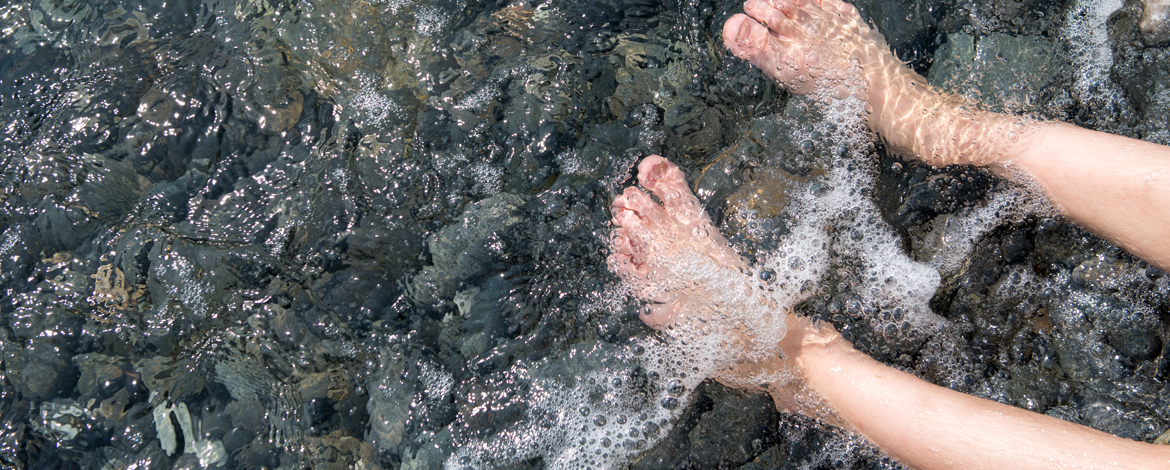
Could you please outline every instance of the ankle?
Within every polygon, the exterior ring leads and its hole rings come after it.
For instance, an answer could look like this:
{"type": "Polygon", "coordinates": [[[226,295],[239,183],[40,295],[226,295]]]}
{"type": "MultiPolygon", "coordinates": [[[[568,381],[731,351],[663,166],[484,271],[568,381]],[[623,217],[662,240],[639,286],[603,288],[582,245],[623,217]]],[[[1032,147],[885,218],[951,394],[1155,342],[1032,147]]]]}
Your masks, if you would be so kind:
{"type": "Polygon", "coordinates": [[[890,87],[899,91],[888,95],[880,107],[875,106],[868,125],[884,139],[892,152],[914,157],[933,166],[956,165],[992,166],[1009,159],[1013,148],[1034,126],[1029,125],[1033,119],[986,111],[966,102],[959,96],[945,94],[926,84],[921,77],[906,70],[912,77],[890,87]]]}

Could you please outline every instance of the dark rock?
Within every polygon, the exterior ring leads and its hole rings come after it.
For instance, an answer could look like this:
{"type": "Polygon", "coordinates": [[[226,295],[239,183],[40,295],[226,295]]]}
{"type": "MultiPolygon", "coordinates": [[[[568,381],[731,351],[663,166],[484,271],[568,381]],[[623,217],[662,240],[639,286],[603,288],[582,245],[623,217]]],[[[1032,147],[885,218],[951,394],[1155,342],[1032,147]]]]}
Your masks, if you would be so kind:
{"type": "Polygon", "coordinates": [[[260,431],[265,424],[264,420],[265,408],[259,402],[250,400],[248,401],[234,401],[226,406],[225,410],[231,417],[232,426],[238,428],[248,431],[260,431]]]}
{"type": "Polygon", "coordinates": [[[223,439],[224,447],[229,455],[234,454],[239,449],[249,444],[255,436],[255,432],[239,427],[234,427],[225,434],[223,439]]]}
{"type": "Polygon", "coordinates": [[[1037,36],[1017,36],[995,33],[985,36],[977,37],[962,33],[949,34],[948,42],[939,47],[934,65],[930,68],[929,83],[946,91],[967,96],[993,110],[1011,112],[1034,112],[1041,105],[1040,93],[1050,82],[1054,76],[1054,48],[1051,40],[1037,36]],[[976,60],[977,57],[994,57],[994,60],[976,60]]]}

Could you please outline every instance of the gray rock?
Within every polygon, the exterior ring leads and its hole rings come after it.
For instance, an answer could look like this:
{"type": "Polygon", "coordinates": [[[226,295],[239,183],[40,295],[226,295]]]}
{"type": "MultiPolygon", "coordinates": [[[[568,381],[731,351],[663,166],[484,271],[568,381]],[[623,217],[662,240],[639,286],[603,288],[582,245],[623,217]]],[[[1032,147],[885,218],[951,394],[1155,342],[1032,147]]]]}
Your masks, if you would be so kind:
{"type": "Polygon", "coordinates": [[[995,111],[1020,112],[1036,112],[1040,104],[1040,93],[1055,76],[1054,45],[1051,40],[1037,36],[1014,36],[998,33],[978,37],[963,33],[950,34],[947,43],[939,47],[928,77],[929,83],[951,93],[964,95],[970,100],[995,111]]]}
{"type": "Polygon", "coordinates": [[[36,341],[27,351],[27,355],[19,375],[19,380],[23,387],[23,392],[32,397],[41,399],[57,397],[66,394],[72,390],[74,384],[69,382],[67,391],[64,382],[69,381],[68,371],[71,366],[64,352],[54,345],[45,341],[36,341]]]}
{"type": "Polygon", "coordinates": [[[775,403],[766,395],[718,387],[709,388],[714,407],[702,416],[689,434],[692,455],[690,460],[699,468],[720,468],[740,465],[755,458],[761,450],[751,445],[752,441],[766,438],[769,433],[778,426],[779,414],[774,411],[775,403]]]}
{"type": "Polygon", "coordinates": [[[232,426],[248,431],[256,431],[262,429],[265,423],[264,419],[265,409],[263,405],[259,402],[254,400],[246,400],[244,401],[234,401],[226,406],[225,410],[231,417],[232,426]]]}
{"type": "Polygon", "coordinates": [[[398,453],[406,432],[406,422],[411,412],[411,403],[414,396],[414,387],[402,381],[407,358],[398,353],[385,349],[380,353],[380,365],[376,381],[370,391],[370,399],[367,405],[369,412],[369,431],[366,437],[376,446],[392,452],[398,453]]]}
{"type": "Polygon", "coordinates": [[[80,370],[80,376],[77,384],[78,390],[84,397],[92,396],[102,392],[109,392],[121,388],[124,375],[122,370],[123,358],[98,354],[87,354],[73,357],[73,361],[80,370]]]}
{"type": "Polygon", "coordinates": [[[448,304],[453,301],[461,282],[474,276],[483,274],[494,257],[501,255],[500,247],[492,245],[499,242],[499,234],[522,221],[521,208],[525,201],[523,197],[507,193],[500,193],[470,206],[456,222],[444,228],[427,241],[431,255],[432,265],[426,267],[409,281],[408,292],[417,303],[433,306],[448,304]]]}
{"type": "Polygon", "coordinates": [[[1085,405],[1081,412],[1085,424],[1096,429],[1121,437],[1142,441],[1155,438],[1160,434],[1159,423],[1152,422],[1144,412],[1137,410],[1131,410],[1124,405],[1108,399],[1102,399],[1085,405]]]}

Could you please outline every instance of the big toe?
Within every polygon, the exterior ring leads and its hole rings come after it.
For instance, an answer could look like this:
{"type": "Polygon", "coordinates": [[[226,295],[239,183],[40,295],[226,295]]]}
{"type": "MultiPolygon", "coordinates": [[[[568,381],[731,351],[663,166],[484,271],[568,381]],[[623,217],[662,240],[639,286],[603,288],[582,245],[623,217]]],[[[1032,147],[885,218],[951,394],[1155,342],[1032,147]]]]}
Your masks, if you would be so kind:
{"type": "Polygon", "coordinates": [[[750,60],[761,51],[768,38],[768,29],[744,14],[736,14],[726,21],[723,28],[723,37],[725,46],[736,56],[744,60],[750,60]]]}
{"type": "Polygon", "coordinates": [[[704,220],[700,202],[690,189],[680,168],[665,158],[655,155],[645,159],[640,163],[638,176],[640,183],[661,200],[667,213],[685,225],[691,225],[704,220]]]}

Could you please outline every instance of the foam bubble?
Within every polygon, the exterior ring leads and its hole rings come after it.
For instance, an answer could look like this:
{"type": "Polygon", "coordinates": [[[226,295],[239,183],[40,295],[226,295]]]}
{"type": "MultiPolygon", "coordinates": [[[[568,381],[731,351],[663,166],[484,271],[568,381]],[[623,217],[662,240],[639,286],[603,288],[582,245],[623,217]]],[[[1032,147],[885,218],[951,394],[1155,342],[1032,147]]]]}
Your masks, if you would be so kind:
{"type": "Polygon", "coordinates": [[[18,240],[14,229],[9,229],[4,232],[5,237],[3,242],[0,245],[0,257],[5,256],[13,250],[18,240]]]}
{"type": "MultiPolygon", "coordinates": [[[[208,313],[208,297],[214,290],[211,286],[199,281],[194,264],[185,257],[173,252],[169,252],[162,257],[162,261],[154,268],[154,275],[158,278],[168,279],[172,281],[160,283],[165,287],[165,292],[171,300],[189,309],[194,318],[199,319],[206,317],[208,313]]],[[[163,317],[171,302],[159,302],[162,312],[158,315],[163,317]]]]}
{"type": "MultiPolygon", "coordinates": [[[[598,345],[571,351],[568,360],[515,365],[501,380],[512,384],[525,383],[528,394],[518,401],[525,411],[522,419],[489,439],[467,441],[445,462],[445,469],[505,467],[540,458],[548,469],[599,469],[618,468],[655,444],[669,433],[679,415],[686,407],[691,393],[703,379],[711,374],[710,364],[731,361],[726,349],[720,347],[721,339],[712,335],[665,347],[657,338],[645,338],[625,347],[598,345]]],[[[518,404],[502,400],[481,405],[482,409],[502,410],[518,404]]]]}
{"type": "Polygon", "coordinates": [[[446,26],[451,20],[451,15],[441,8],[429,5],[424,5],[417,8],[415,15],[416,21],[415,30],[419,35],[429,37],[435,36],[441,33],[446,26]]]}
{"type": "Polygon", "coordinates": [[[928,238],[931,239],[920,252],[920,257],[942,274],[954,274],[974,248],[977,241],[986,233],[1005,222],[1018,222],[1030,215],[1055,215],[1055,211],[1042,193],[1034,188],[1008,183],[999,190],[992,192],[988,200],[979,205],[966,208],[951,216],[940,217],[928,238]]]}
{"type": "Polygon", "coordinates": [[[405,8],[409,6],[413,3],[413,0],[370,0],[371,5],[380,6],[385,6],[387,11],[392,15],[396,15],[405,8]]]}
{"type": "Polygon", "coordinates": [[[359,87],[357,93],[350,99],[350,105],[361,111],[364,115],[364,123],[371,126],[380,126],[392,118],[404,119],[404,112],[402,107],[388,97],[378,91],[380,87],[380,81],[377,77],[358,72],[354,77],[359,87]]]}
{"type": "Polygon", "coordinates": [[[488,105],[498,97],[501,93],[499,86],[495,83],[489,82],[482,87],[472,92],[465,94],[455,106],[458,109],[463,109],[481,113],[487,112],[488,105]]]}
{"type": "Polygon", "coordinates": [[[471,166],[471,172],[475,182],[475,191],[484,196],[490,196],[499,193],[503,188],[504,171],[501,167],[481,162],[478,162],[471,166]]]}
{"type": "Polygon", "coordinates": [[[1108,83],[1108,75],[1113,63],[1112,51],[1108,42],[1107,20],[1112,14],[1123,6],[1122,0],[1077,0],[1074,6],[1069,8],[1062,30],[1062,34],[1070,47],[1071,58],[1074,66],[1078,69],[1075,78],[1074,89],[1082,100],[1090,95],[1094,84],[1108,83]]]}

